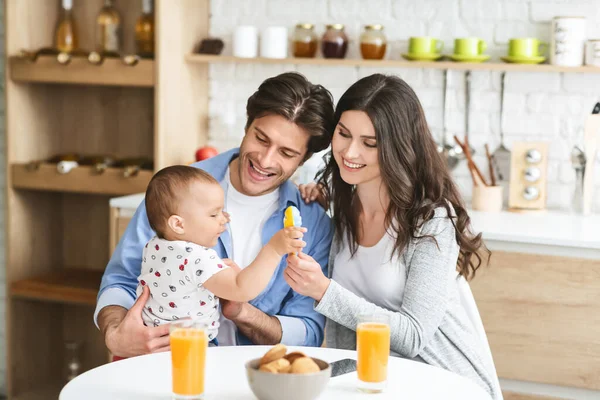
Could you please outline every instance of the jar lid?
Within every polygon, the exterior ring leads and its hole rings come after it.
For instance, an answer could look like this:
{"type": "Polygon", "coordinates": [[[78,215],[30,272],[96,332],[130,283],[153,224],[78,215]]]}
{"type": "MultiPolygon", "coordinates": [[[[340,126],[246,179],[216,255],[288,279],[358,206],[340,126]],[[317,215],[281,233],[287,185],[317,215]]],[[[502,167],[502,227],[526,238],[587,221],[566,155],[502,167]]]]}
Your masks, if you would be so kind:
{"type": "Polygon", "coordinates": [[[342,24],[329,24],[325,26],[328,28],[326,29],[342,30],[344,29],[344,25],[342,24]]]}
{"type": "Polygon", "coordinates": [[[365,29],[368,30],[382,30],[384,29],[383,25],[379,24],[375,24],[371,25],[365,25],[365,29]]]}
{"type": "Polygon", "coordinates": [[[295,26],[298,28],[309,29],[309,30],[314,28],[314,24],[310,23],[300,23],[295,26]]]}

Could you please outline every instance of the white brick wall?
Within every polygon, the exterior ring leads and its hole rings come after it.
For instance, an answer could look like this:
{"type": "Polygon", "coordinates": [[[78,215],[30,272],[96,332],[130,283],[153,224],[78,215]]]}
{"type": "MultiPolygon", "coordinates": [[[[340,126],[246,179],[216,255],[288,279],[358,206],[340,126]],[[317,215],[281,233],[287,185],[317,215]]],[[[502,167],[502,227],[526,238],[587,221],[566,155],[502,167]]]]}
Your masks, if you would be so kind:
{"type": "MultiPolygon", "coordinates": [[[[429,35],[441,38],[445,44],[445,53],[451,53],[454,37],[477,36],[487,41],[488,51],[495,59],[506,53],[508,40],[513,37],[533,35],[546,42],[550,40],[550,21],[554,15],[584,15],[588,17],[588,36],[600,37],[600,0],[373,0],[368,2],[360,0],[244,0],[240,5],[232,0],[211,0],[211,34],[223,37],[226,42],[225,54],[231,54],[230,37],[237,24],[250,23],[260,27],[271,25],[286,25],[291,33],[296,23],[305,21],[317,24],[318,35],[322,34],[326,23],[345,23],[351,40],[348,57],[359,58],[358,37],[365,23],[383,23],[389,43],[388,58],[401,59],[400,54],[406,50],[408,36],[429,35]]],[[[507,145],[520,140],[550,140],[549,187],[549,206],[568,210],[574,188],[574,172],[570,162],[570,150],[576,144],[582,145],[582,128],[585,117],[600,98],[600,74],[525,73],[511,72],[506,74],[505,111],[503,125],[507,145]]],[[[337,101],[346,88],[356,80],[376,72],[399,75],[411,85],[421,100],[433,135],[439,140],[442,130],[442,72],[437,70],[305,66],[219,65],[210,69],[211,87],[211,142],[222,150],[239,144],[245,120],[245,102],[264,78],[286,70],[296,70],[304,74],[313,82],[322,84],[330,90],[337,101]],[[223,125],[224,120],[234,120],[236,125],[223,125]]],[[[499,102],[500,74],[496,72],[477,71],[472,73],[472,89],[470,122],[471,142],[475,149],[480,166],[484,169],[483,146],[487,142],[493,150],[499,145],[499,102]]],[[[449,134],[464,135],[464,74],[452,70],[449,74],[447,126],[449,134]]],[[[468,200],[471,191],[469,173],[462,164],[453,174],[468,200]]],[[[600,213],[600,195],[595,196],[594,211],[600,213]]],[[[596,182],[600,193],[600,171],[596,182]]]]}

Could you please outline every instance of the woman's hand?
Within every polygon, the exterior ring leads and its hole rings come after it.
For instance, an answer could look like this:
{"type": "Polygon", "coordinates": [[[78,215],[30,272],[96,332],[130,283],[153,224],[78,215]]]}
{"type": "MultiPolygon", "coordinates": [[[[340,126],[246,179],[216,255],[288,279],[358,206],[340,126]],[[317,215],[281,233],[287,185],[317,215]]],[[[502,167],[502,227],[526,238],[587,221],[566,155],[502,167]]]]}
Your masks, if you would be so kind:
{"type": "Polygon", "coordinates": [[[293,290],[302,295],[310,297],[318,301],[320,301],[328,288],[330,281],[323,273],[320,265],[310,256],[300,252],[298,255],[289,255],[287,261],[288,265],[284,272],[284,278],[293,290]]]}
{"type": "Polygon", "coordinates": [[[311,202],[316,201],[324,208],[326,208],[325,200],[324,195],[324,189],[322,185],[314,183],[306,184],[300,184],[298,187],[302,198],[305,202],[307,204],[311,202]]]}

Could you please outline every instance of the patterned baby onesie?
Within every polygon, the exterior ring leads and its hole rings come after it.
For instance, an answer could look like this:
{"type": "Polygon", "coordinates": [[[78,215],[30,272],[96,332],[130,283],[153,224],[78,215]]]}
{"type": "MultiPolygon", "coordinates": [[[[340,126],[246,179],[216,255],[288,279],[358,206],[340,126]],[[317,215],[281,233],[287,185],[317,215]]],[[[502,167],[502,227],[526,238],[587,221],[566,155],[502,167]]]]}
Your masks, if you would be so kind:
{"type": "Polygon", "coordinates": [[[184,318],[198,319],[206,323],[209,327],[209,340],[213,340],[217,336],[219,324],[218,298],[202,285],[212,276],[228,268],[214,250],[192,243],[181,241],[170,241],[154,237],[146,245],[144,249],[140,276],[138,278],[137,297],[141,295],[144,286],[148,286],[150,290],[150,296],[144,308],[142,315],[144,323],[148,326],[156,326],[184,318]]]}

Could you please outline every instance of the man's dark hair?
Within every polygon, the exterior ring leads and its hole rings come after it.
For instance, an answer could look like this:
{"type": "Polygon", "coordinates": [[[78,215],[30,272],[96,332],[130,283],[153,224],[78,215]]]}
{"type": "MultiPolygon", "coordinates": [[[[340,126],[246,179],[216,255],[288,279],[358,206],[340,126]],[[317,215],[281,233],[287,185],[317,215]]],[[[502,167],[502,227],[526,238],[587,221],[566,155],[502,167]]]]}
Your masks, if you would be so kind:
{"type": "Polygon", "coordinates": [[[325,149],[329,146],[335,125],[333,99],[331,93],[321,85],[312,84],[301,74],[294,72],[287,72],[265,80],[248,100],[246,109],[248,118],[245,129],[247,130],[255,119],[268,115],[279,115],[296,124],[308,132],[311,136],[308,146],[308,151],[305,160],[313,154],[325,149]]]}

